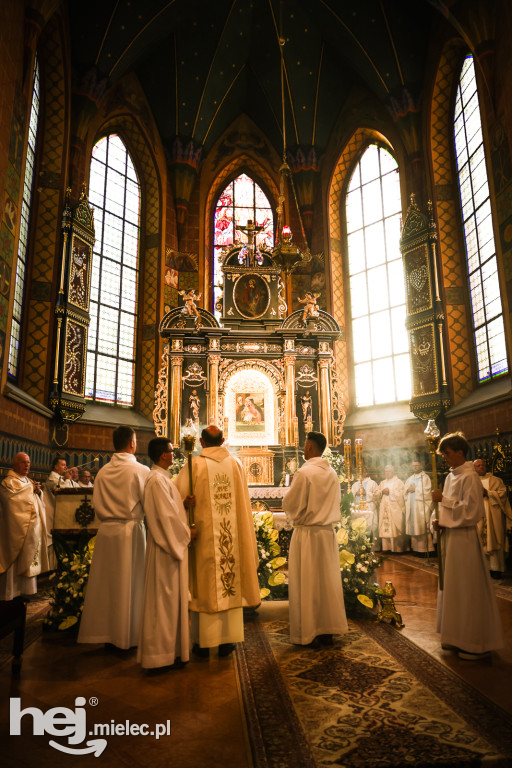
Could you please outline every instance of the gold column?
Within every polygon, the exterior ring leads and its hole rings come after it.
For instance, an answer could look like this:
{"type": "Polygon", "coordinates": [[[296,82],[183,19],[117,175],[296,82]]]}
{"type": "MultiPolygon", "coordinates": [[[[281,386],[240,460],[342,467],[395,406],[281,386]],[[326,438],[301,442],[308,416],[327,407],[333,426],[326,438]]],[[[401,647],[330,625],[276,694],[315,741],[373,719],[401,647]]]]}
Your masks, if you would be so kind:
{"type": "Polygon", "coordinates": [[[330,358],[321,358],[318,363],[320,371],[319,379],[320,391],[320,421],[322,433],[326,436],[328,445],[332,444],[332,433],[331,422],[332,418],[331,407],[331,397],[330,384],[329,367],[332,359],[330,358]]]}
{"type": "Polygon", "coordinates": [[[170,393],[169,425],[170,429],[169,439],[173,445],[179,447],[180,443],[181,421],[181,403],[182,381],[182,370],[183,356],[171,355],[170,359],[171,363],[170,393]]]}
{"type": "Polygon", "coordinates": [[[284,357],[285,369],[285,382],[286,392],[285,409],[286,431],[286,445],[295,445],[294,420],[296,415],[295,398],[295,355],[287,355],[284,357]]]}
{"type": "Polygon", "coordinates": [[[208,356],[209,372],[209,396],[207,414],[208,412],[208,424],[214,424],[220,428],[222,427],[218,424],[219,417],[218,396],[219,374],[219,365],[221,361],[221,355],[211,354],[208,356]]]}

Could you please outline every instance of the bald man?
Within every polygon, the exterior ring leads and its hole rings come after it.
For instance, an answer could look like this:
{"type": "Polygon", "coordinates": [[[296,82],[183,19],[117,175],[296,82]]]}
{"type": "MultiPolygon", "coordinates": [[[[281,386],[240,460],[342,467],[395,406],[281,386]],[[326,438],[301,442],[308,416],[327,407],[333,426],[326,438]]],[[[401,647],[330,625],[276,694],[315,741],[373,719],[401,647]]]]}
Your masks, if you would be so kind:
{"type": "Polygon", "coordinates": [[[44,503],[39,483],[29,479],[30,459],[26,453],[17,453],[13,460],[11,469],[0,485],[0,600],[12,600],[21,595],[31,595],[37,592],[37,575],[48,570],[48,563],[46,543],[46,529],[44,503]]]}
{"type": "Polygon", "coordinates": [[[502,578],[505,568],[505,560],[508,547],[507,528],[512,527],[512,510],[508,498],[507,488],[501,479],[487,471],[486,460],[478,459],[473,462],[475,470],[479,476],[483,489],[485,516],[479,523],[478,527],[491,576],[497,579],[502,578]]]}
{"type": "Polygon", "coordinates": [[[190,589],[192,596],[190,605],[193,652],[200,656],[208,657],[210,648],[218,647],[219,656],[227,656],[234,648],[234,643],[244,641],[243,607],[260,605],[260,597],[257,570],[259,560],[247,482],[241,462],[230,454],[224,446],[223,432],[213,424],[201,432],[202,453],[192,459],[193,494],[190,494],[188,466],[183,466],[175,481],[186,507],[193,510],[197,538],[191,545],[190,589]]]}

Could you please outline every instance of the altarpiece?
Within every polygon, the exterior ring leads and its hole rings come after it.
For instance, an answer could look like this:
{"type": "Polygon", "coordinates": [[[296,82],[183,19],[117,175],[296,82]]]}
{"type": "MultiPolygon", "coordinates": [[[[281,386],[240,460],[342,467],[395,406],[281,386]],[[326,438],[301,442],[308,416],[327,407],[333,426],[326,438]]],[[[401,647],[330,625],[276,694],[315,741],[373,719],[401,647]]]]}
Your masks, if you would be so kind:
{"type": "Polygon", "coordinates": [[[155,400],[154,418],[157,434],[166,436],[177,446],[187,419],[192,419],[198,429],[213,423],[223,429],[228,448],[242,460],[251,485],[279,485],[297,467],[299,445],[303,446],[306,432],[313,429],[324,432],[330,445],[340,445],[343,431],[344,411],[333,356],[333,344],[340,334],[339,326],[331,315],[315,306],[314,299],[305,307],[287,314],[283,276],[271,253],[256,245],[252,237],[248,243],[229,246],[223,252],[221,265],[223,293],[215,305],[220,318],[195,305],[200,296],[193,291],[183,292],[184,306],[172,309],[162,319],[159,330],[164,340],[164,349],[155,400]]]}

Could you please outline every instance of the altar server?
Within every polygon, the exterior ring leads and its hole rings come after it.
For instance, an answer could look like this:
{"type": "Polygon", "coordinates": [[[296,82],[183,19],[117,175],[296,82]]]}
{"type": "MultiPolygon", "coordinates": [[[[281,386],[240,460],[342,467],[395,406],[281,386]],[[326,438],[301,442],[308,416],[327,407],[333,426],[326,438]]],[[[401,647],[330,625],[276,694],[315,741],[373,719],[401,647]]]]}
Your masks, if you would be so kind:
{"type": "Polygon", "coordinates": [[[143,506],[144,484],[150,469],[136,461],[135,454],[137,442],[134,430],[126,425],[114,429],[113,438],[115,452],[109,463],[99,470],[94,487],[92,503],[100,522],[95,544],[78,640],[85,643],[110,643],[124,650],[137,645],[139,639],[144,585],[145,532],[143,520],[143,506]]]}
{"type": "Polygon", "coordinates": [[[496,599],[478,533],[477,524],[485,515],[481,482],[471,461],[466,461],[469,445],[462,433],[446,434],[440,441],[437,452],[443,455],[451,470],[445,482],[443,490],[432,491],[432,500],[439,502],[439,522],[434,521],[434,530],[442,530],[442,549],[444,560],[444,590],[438,592],[437,631],[441,633],[441,643],[443,648],[456,651],[460,659],[477,659],[504,645],[504,638],[496,599]]]}
{"type": "Polygon", "coordinates": [[[431,482],[429,477],[422,469],[420,461],[412,461],[412,468],[413,474],[405,481],[404,492],[406,511],[406,534],[411,537],[411,548],[414,552],[425,553],[434,549],[430,530],[431,504],[431,482]]]}
{"type": "Polygon", "coordinates": [[[376,499],[380,501],[379,516],[379,536],[381,540],[382,551],[402,552],[409,549],[409,541],[405,534],[405,516],[404,483],[396,476],[393,465],[386,465],[385,470],[385,476],[374,495],[376,499]]]}
{"type": "Polygon", "coordinates": [[[283,500],[283,509],[294,526],[290,545],[288,574],[289,589],[290,641],[295,644],[320,646],[333,644],[333,634],[341,635],[348,631],[341,580],[339,550],[333,525],[340,521],[340,484],[336,473],[322,456],[327,441],[323,434],[316,432],[308,432],[304,449],[305,464],[295,473],[292,484],[283,500]]]}
{"type": "Polygon", "coordinates": [[[39,483],[29,479],[30,459],[26,453],[17,453],[13,459],[12,468],[0,484],[0,600],[11,600],[22,595],[31,595],[37,592],[36,575],[48,570],[44,503],[39,483]]]}
{"type": "Polygon", "coordinates": [[[222,431],[213,424],[202,431],[200,441],[203,450],[200,456],[192,458],[193,494],[189,493],[189,470],[185,464],[176,479],[176,485],[186,506],[193,507],[197,537],[191,546],[190,588],[192,595],[190,604],[193,651],[199,656],[208,656],[210,648],[218,647],[219,656],[229,655],[234,648],[234,643],[244,641],[243,607],[259,606],[260,594],[257,573],[259,560],[247,482],[241,462],[230,454],[222,444],[224,440],[222,431]]]}
{"type": "Polygon", "coordinates": [[[352,485],[351,490],[354,497],[354,504],[357,511],[353,513],[352,518],[356,519],[361,516],[366,518],[367,524],[367,532],[372,534],[374,543],[378,540],[378,513],[374,496],[378,489],[378,484],[369,475],[367,468],[363,466],[363,480],[364,500],[366,504],[367,510],[359,512],[358,507],[361,499],[360,488],[360,481],[358,480],[352,485]]]}
{"type": "Polygon", "coordinates": [[[188,577],[188,547],[191,535],[183,502],[168,470],[173,460],[173,447],[166,437],[159,437],[150,441],[147,452],[154,463],[145,483],[144,496],[144,510],[148,532],[146,558],[143,614],[137,659],[144,669],[176,665],[189,660],[188,577]]]}

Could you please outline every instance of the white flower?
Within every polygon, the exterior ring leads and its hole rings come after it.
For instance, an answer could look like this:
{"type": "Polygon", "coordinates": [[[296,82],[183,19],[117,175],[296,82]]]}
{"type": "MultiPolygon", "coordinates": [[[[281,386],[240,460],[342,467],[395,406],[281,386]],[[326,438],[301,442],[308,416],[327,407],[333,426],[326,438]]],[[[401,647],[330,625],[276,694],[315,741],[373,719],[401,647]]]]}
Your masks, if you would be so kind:
{"type": "Polygon", "coordinates": [[[66,597],[65,600],[66,603],[69,603],[70,602],[70,598],[68,597],[66,597]]]}
{"type": "Polygon", "coordinates": [[[62,562],[65,563],[69,562],[69,558],[66,557],[62,559],[62,562]]]}
{"type": "Polygon", "coordinates": [[[63,608],[60,608],[59,611],[59,613],[63,613],[63,608]]]}
{"type": "Polygon", "coordinates": [[[357,593],[360,591],[356,588],[354,588],[354,592],[357,593]]]}
{"type": "Polygon", "coordinates": [[[342,580],[346,583],[348,583],[348,578],[346,577],[342,580]]]}
{"type": "Polygon", "coordinates": [[[63,585],[62,582],[59,582],[57,585],[58,590],[60,587],[61,589],[63,585]]]}

